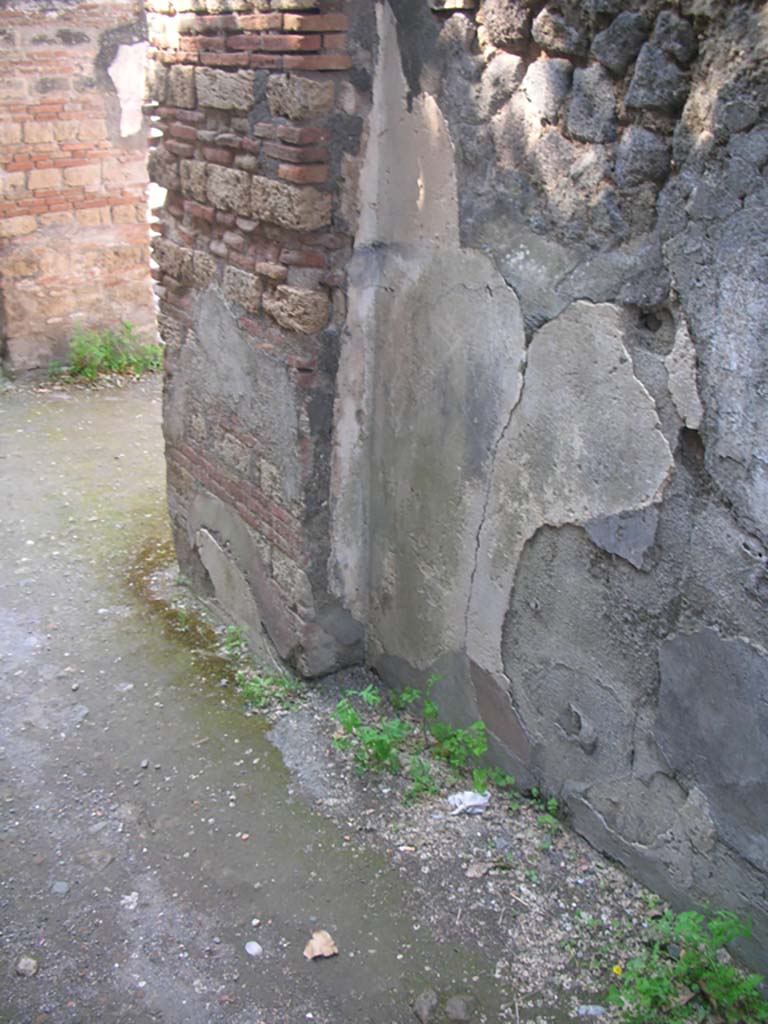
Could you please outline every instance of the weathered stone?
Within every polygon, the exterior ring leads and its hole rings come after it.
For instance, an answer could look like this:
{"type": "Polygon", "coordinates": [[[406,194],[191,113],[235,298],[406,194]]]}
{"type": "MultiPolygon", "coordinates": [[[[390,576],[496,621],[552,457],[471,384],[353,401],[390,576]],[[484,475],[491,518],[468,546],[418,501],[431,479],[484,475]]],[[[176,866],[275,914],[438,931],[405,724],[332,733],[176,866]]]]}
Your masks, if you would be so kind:
{"type": "Polygon", "coordinates": [[[433,989],[429,988],[421,992],[417,997],[413,1005],[414,1013],[420,1024],[430,1024],[438,1004],[438,995],[433,989]]]}
{"type": "Polygon", "coordinates": [[[650,27],[646,18],[638,12],[624,11],[604,30],[596,35],[592,44],[591,52],[601,63],[616,75],[623,75],[640,50],[648,34],[650,27]]]}
{"type": "Polygon", "coordinates": [[[531,15],[530,4],[525,0],[482,0],[478,19],[485,27],[489,40],[494,46],[521,54],[527,47],[530,37],[531,15]]]}
{"type": "Polygon", "coordinates": [[[568,61],[563,59],[550,59],[540,58],[529,65],[520,88],[529,103],[532,117],[540,120],[554,122],[570,87],[572,71],[572,67],[568,61]]]}
{"type": "Polygon", "coordinates": [[[498,53],[492,58],[487,65],[482,75],[480,93],[480,106],[483,116],[492,116],[509,99],[522,83],[526,70],[524,61],[518,56],[505,53],[498,53]]]}
{"type": "Polygon", "coordinates": [[[217,277],[217,265],[215,259],[208,253],[196,250],[192,254],[188,273],[191,283],[202,289],[217,277]]]}
{"type": "Polygon", "coordinates": [[[207,172],[210,165],[201,160],[184,159],[179,162],[178,169],[179,180],[176,186],[181,188],[182,193],[203,203],[207,202],[207,172]]]}
{"type": "Polygon", "coordinates": [[[208,202],[218,209],[229,210],[238,214],[247,214],[250,209],[250,189],[251,177],[247,172],[212,164],[207,164],[206,189],[208,202]]]}
{"type": "Polygon", "coordinates": [[[287,330],[308,334],[317,333],[327,325],[329,308],[327,295],[322,292],[310,291],[280,284],[274,291],[265,294],[262,301],[264,310],[287,330]]]}
{"type": "Polygon", "coordinates": [[[173,65],[168,72],[168,76],[165,101],[176,107],[192,109],[196,104],[195,75],[195,69],[189,66],[173,65]]]}
{"type": "Polygon", "coordinates": [[[331,196],[312,187],[301,187],[261,177],[254,177],[252,181],[251,200],[251,214],[255,219],[277,224],[290,229],[302,231],[311,231],[322,227],[330,223],[331,211],[331,196]]]}
{"type": "Polygon", "coordinates": [[[5,238],[16,237],[29,234],[35,231],[37,226],[35,216],[23,215],[0,220],[0,236],[5,238]]]}
{"type": "Polygon", "coordinates": [[[623,187],[631,187],[645,181],[662,182],[669,172],[670,162],[669,145],[666,139],[662,136],[638,126],[630,126],[623,134],[618,147],[615,174],[616,182],[623,187]]]}
{"type": "Polygon", "coordinates": [[[151,180],[167,189],[173,190],[178,188],[180,183],[178,162],[175,157],[162,147],[156,147],[149,152],[147,169],[151,180]]]}
{"type": "Polygon", "coordinates": [[[224,271],[223,290],[226,297],[232,301],[237,302],[250,312],[256,312],[260,309],[263,286],[261,280],[258,276],[228,265],[224,271]]]}
{"type": "Polygon", "coordinates": [[[255,71],[239,70],[235,72],[206,67],[197,67],[194,72],[199,106],[225,110],[250,111],[254,104],[255,80],[255,71]]]}
{"type": "Polygon", "coordinates": [[[548,5],[539,12],[533,22],[532,29],[533,38],[544,51],[555,55],[581,57],[585,55],[588,48],[588,38],[585,23],[577,18],[568,19],[555,7],[548,5]]]}
{"type": "Polygon", "coordinates": [[[28,955],[22,955],[18,960],[16,964],[16,974],[22,977],[32,977],[37,974],[39,967],[39,963],[37,959],[28,955]]]}
{"type": "Polygon", "coordinates": [[[325,115],[331,110],[334,98],[334,86],[332,81],[320,81],[297,75],[271,75],[267,85],[267,95],[270,111],[273,116],[283,116],[293,120],[301,120],[325,115]]]}
{"type": "Polygon", "coordinates": [[[695,32],[690,23],[671,10],[664,10],[659,13],[655,23],[651,42],[656,45],[668,56],[683,65],[689,64],[697,52],[697,41],[695,32]]]}
{"type": "Polygon", "coordinates": [[[190,278],[192,259],[192,250],[164,238],[155,239],[152,250],[153,257],[162,271],[178,281],[190,278]]]}
{"type": "Polygon", "coordinates": [[[566,123],[569,134],[573,137],[582,141],[603,143],[612,141],[616,138],[615,97],[613,84],[607,73],[598,65],[592,65],[586,68],[577,68],[574,74],[573,88],[566,123]]]}
{"type": "Polygon", "coordinates": [[[645,43],[641,49],[626,97],[626,106],[630,108],[658,110],[673,113],[682,107],[688,94],[689,84],[688,76],[658,47],[650,43],[645,43]]]}
{"type": "Polygon", "coordinates": [[[456,995],[451,997],[446,1001],[445,1010],[445,1014],[448,1021],[459,1022],[462,1024],[468,1024],[473,1018],[476,1000],[471,995],[456,995]]]}

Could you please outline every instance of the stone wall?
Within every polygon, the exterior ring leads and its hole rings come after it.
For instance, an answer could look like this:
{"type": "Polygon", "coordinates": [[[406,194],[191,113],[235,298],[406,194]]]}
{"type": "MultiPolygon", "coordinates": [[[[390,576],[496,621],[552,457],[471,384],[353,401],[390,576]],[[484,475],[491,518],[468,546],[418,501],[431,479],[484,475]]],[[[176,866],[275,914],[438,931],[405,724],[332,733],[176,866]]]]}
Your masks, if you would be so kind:
{"type": "Polygon", "coordinates": [[[149,271],[146,201],[146,133],[141,111],[145,33],[142,5],[121,0],[80,3],[57,0],[44,4],[13,0],[0,8],[0,249],[1,299],[0,341],[5,369],[12,373],[47,366],[51,359],[63,359],[75,327],[114,328],[124,321],[132,322],[148,340],[154,338],[154,317],[149,271]]]}
{"type": "Polygon", "coordinates": [[[151,177],[168,190],[154,251],[159,268],[160,329],[167,347],[165,426],[169,472],[169,498],[180,561],[202,588],[212,589],[237,621],[256,630],[263,618],[280,654],[310,676],[362,658],[362,629],[327,591],[330,430],[340,326],[346,317],[342,273],[353,241],[336,186],[349,154],[357,151],[362,122],[348,107],[350,57],[346,51],[346,15],[332,3],[321,13],[300,13],[308,4],[286,0],[263,12],[245,0],[176,1],[150,0],[148,18],[154,63],[151,76],[152,118],[161,135],[150,156],[151,177]]]}
{"type": "Polygon", "coordinates": [[[363,658],[392,686],[415,685],[437,672],[440,709],[456,724],[485,720],[495,761],[559,797],[579,831],[661,892],[683,903],[708,901],[753,915],[756,941],[744,954],[763,968],[768,940],[768,724],[766,330],[767,27],[764,4],[707,0],[435,0],[317,0],[210,0],[209,13],[158,14],[157,102],[165,139],[153,156],[154,177],[170,189],[160,243],[163,327],[170,351],[166,417],[173,515],[180,557],[195,579],[256,630],[261,621],[298,670],[314,675],[363,658]]]}

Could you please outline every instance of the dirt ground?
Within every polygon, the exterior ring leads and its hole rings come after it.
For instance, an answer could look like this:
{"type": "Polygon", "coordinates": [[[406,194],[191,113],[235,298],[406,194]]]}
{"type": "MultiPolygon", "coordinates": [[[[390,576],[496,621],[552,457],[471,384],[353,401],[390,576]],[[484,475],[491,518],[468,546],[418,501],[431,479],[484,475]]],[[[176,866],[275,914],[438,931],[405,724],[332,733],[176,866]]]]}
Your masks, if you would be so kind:
{"type": "Polygon", "coordinates": [[[402,782],[387,775],[360,780],[333,746],[331,711],[340,692],[364,679],[358,670],[310,687],[299,708],[268,718],[246,713],[229,665],[218,653],[204,614],[175,575],[165,514],[159,380],[147,380],[119,388],[5,387],[0,393],[0,1021],[4,1024],[219,1024],[406,1024],[413,1021],[546,1022],[613,1018],[604,1007],[613,967],[626,961],[658,901],[563,826],[550,836],[529,801],[512,811],[498,792],[481,816],[450,815],[444,792],[412,806],[402,802],[402,782]],[[340,951],[334,958],[308,961],[302,951],[314,929],[328,929],[340,951]],[[30,977],[18,973],[25,956],[30,977]]]}

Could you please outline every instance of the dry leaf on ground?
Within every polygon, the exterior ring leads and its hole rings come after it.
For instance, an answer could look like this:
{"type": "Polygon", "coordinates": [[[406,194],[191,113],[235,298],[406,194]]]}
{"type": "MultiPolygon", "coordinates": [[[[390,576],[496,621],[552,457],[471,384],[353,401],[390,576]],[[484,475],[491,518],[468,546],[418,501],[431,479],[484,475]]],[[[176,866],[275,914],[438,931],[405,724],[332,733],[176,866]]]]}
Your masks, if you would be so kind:
{"type": "Polygon", "coordinates": [[[339,951],[330,934],[325,930],[314,931],[311,939],[307,944],[304,950],[304,955],[306,959],[326,958],[338,955],[339,951]]]}

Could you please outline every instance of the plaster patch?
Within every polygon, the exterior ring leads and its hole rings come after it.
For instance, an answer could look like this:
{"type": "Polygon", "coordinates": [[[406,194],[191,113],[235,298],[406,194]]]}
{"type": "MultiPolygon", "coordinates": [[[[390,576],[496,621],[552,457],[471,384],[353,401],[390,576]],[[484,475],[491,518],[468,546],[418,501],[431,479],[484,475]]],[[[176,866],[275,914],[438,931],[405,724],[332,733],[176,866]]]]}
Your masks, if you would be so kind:
{"type": "Polygon", "coordinates": [[[366,151],[360,179],[360,216],[356,246],[374,243],[459,245],[458,198],[454,150],[447,125],[434,98],[425,92],[413,98],[411,111],[407,105],[408,88],[402,70],[395,17],[388,4],[377,4],[376,9],[379,49],[373,84],[373,105],[368,122],[366,151]]]}
{"type": "Polygon", "coordinates": [[[594,520],[585,524],[585,529],[592,542],[603,550],[624,559],[638,569],[642,569],[644,556],[654,543],[659,517],[658,510],[654,505],[636,512],[627,513],[594,520]]]}
{"type": "Polygon", "coordinates": [[[116,89],[120,106],[120,136],[125,137],[134,135],[142,129],[143,121],[142,109],[146,60],[148,44],[145,40],[131,44],[121,44],[113,61],[108,68],[108,73],[116,89]]]}
{"type": "Polygon", "coordinates": [[[675,406],[686,427],[695,430],[700,427],[703,411],[697,385],[696,366],[696,351],[685,320],[681,315],[676,328],[673,348],[664,360],[668,375],[670,392],[675,406]]]}
{"type": "Polygon", "coordinates": [[[469,657],[490,671],[502,674],[500,638],[519,559],[526,542],[540,526],[575,524],[646,507],[659,499],[673,466],[672,453],[661,431],[653,400],[633,373],[631,360],[623,342],[625,315],[615,306],[576,302],[535,334],[529,351],[524,392],[495,460],[490,487],[487,514],[480,533],[476,569],[468,615],[467,649],[469,657]]]}

